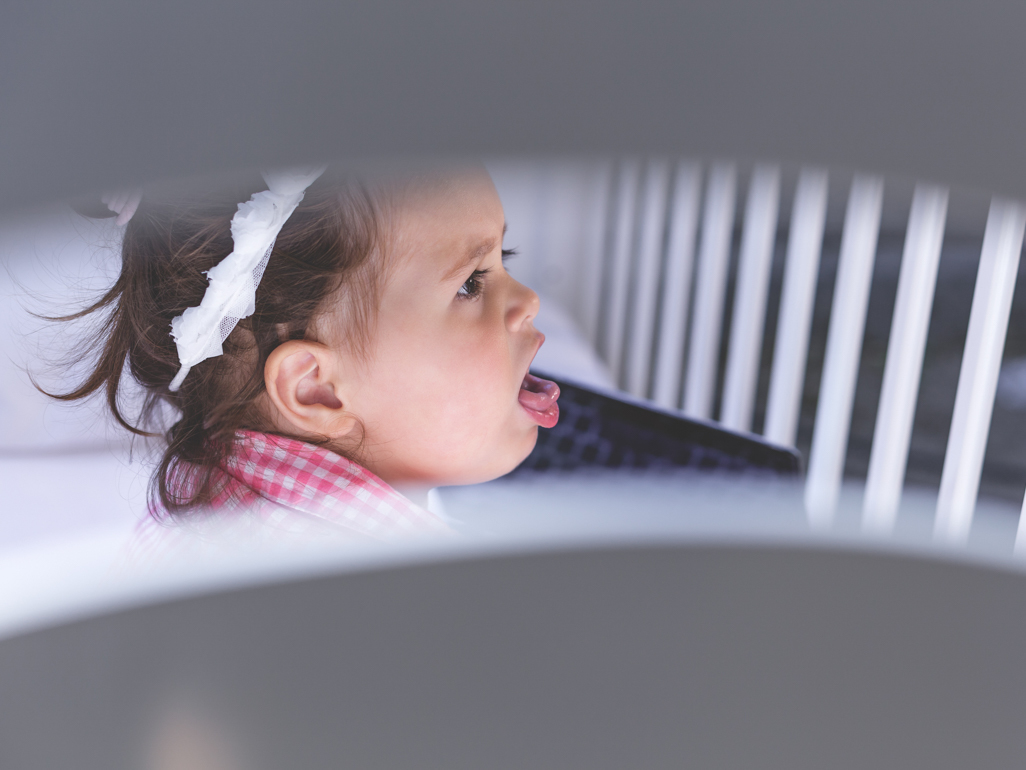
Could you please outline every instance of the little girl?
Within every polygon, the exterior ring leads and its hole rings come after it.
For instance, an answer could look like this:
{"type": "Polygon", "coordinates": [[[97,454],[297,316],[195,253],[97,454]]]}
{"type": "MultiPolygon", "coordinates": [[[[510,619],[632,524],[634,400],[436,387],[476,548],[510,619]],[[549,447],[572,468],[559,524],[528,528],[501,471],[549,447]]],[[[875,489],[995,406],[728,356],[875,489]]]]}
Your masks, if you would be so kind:
{"type": "MultiPolygon", "coordinates": [[[[358,538],[383,538],[445,529],[445,523],[422,507],[429,487],[487,481],[510,471],[533,449],[539,425],[551,427],[558,418],[558,387],[527,372],[545,337],[532,326],[540,299],[505,271],[503,207],[487,173],[477,168],[361,182],[335,171],[275,174],[221,193],[156,192],[106,199],[124,222],[121,274],[111,289],[92,306],[68,319],[99,312],[103,318],[89,348],[97,357],[82,385],[54,397],[72,401],[102,390],[116,422],[137,435],[164,435],[167,445],[151,482],[150,520],[173,528],[214,521],[222,530],[271,533],[323,532],[358,538]],[[141,418],[129,419],[123,407],[126,371],[145,392],[141,418]],[[159,422],[170,412],[170,428],[159,422]]],[[[150,523],[146,537],[160,537],[167,527],[150,523]]]]}

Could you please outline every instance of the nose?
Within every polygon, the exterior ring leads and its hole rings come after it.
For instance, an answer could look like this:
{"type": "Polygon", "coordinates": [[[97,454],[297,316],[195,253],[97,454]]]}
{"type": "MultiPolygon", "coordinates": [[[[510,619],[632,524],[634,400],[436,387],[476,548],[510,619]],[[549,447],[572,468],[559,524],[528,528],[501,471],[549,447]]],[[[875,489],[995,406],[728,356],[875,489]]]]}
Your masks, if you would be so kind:
{"type": "Polygon", "coordinates": [[[540,308],[540,300],[536,292],[511,278],[512,286],[509,296],[509,301],[506,312],[506,326],[511,331],[518,331],[535,318],[540,308]]]}

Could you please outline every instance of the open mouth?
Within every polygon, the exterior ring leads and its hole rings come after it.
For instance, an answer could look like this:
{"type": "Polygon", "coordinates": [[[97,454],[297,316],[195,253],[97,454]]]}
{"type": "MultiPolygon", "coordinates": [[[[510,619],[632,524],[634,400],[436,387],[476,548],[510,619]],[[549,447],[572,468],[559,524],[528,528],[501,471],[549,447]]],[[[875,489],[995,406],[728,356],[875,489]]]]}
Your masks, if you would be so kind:
{"type": "Polygon", "coordinates": [[[554,382],[536,376],[528,373],[521,384],[518,398],[521,405],[528,413],[541,427],[552,428],[557,424],[559,416],[559,409],[557,401],[560,394],[559,386],[554,382]]]}

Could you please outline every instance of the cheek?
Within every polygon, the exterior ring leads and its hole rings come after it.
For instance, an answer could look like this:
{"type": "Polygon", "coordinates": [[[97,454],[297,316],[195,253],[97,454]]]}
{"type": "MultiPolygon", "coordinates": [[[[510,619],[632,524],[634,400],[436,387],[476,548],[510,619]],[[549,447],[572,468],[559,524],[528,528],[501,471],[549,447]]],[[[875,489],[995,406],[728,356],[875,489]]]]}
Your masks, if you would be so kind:
{"type": "Polygon", "coordinates": [[[509,348],[504,335],[481,333],[451,340],[454,344],[439,346],[419,370],[427,374],[423,396],[435,406],[430,413],[445,422],[449,430],[455,434],[478,435],[486,433],[497,420],[509,411],[511,396],[511,383],[514,377],[509,348]]]}
{"type": "Polygon", "coordinates": [[[477,329],[449,330],[443,333],[409,335],[393,346],[376,381],[379,420],[394,440],[406,444],[414,451],[438,453],[451,459],[463,454],[480,452],[499,439],[517,417],[516,393],[519,386],[505,330],[477,329]]]}

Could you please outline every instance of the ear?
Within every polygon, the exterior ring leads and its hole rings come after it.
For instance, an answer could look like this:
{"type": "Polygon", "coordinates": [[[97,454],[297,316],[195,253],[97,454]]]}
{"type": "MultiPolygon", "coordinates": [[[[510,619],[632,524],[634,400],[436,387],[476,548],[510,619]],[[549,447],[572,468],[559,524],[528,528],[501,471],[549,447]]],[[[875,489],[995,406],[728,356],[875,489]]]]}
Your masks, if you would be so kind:
{"type": "Polygon", "coordinates": [[[334,438],[340,438],[351,433],[357,424],[356,417],[346,411],[342,398],[340,374],[340,360],[336,352],[319,343],[302,340],[292,340],[284,343],[271,352],[265,366],[265,387],[272,402],[283,420],[301,432],[334,438]]]}

